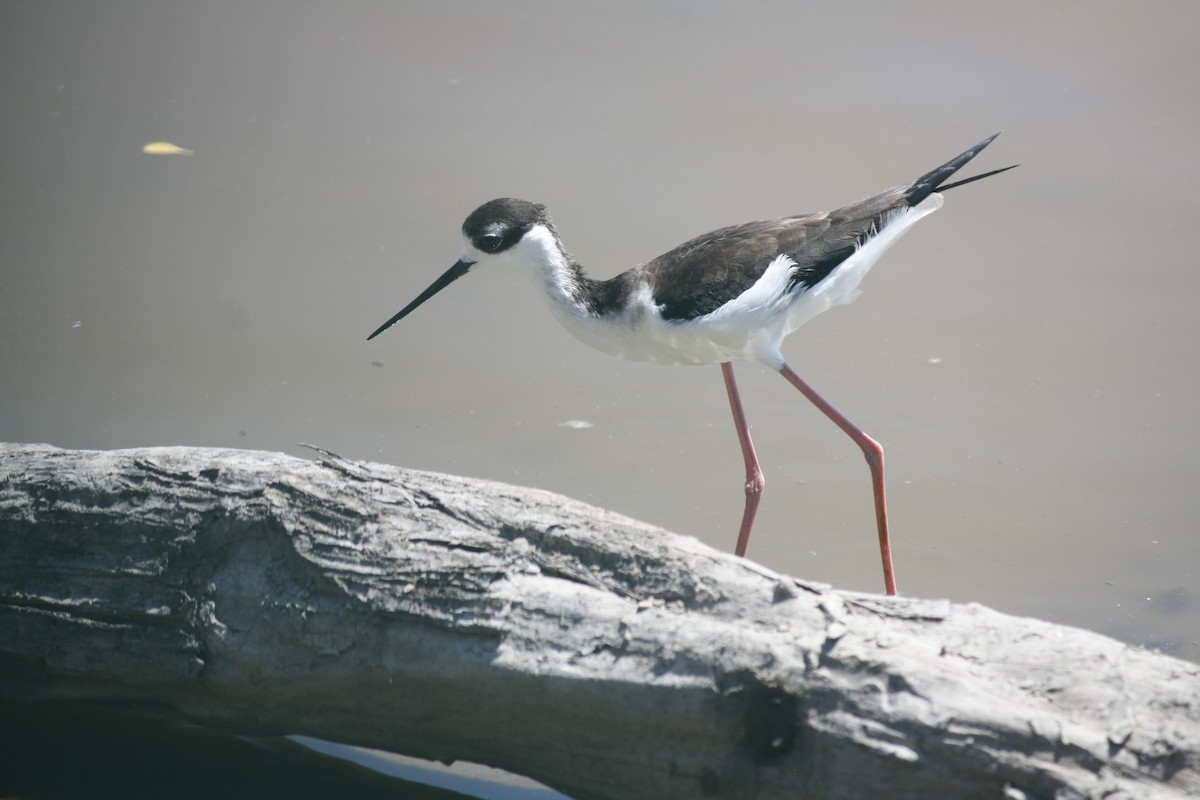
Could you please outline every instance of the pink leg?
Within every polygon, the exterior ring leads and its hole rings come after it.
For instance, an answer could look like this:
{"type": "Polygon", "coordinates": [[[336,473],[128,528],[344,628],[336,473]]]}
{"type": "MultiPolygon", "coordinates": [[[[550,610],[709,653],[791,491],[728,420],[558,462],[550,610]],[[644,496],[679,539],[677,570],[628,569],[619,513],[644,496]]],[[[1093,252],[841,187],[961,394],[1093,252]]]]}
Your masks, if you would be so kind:
{"type": "Polygon", "coordinates": [[[804,382],[788,365],[784,364],[778,371],[821,411],[858,444],[867,460],[871,472],[878,530],[886,593],[891,596],[897,594],[888,529],[885,493],[883,447],[852,423],[804,382]]]}
{"type": "Polygon", "coordinates": [[[751,531],[764,487],[765,481],[757,459],[735,380],[731,362],[723,362],[721,366],[734,419],[744,459],[746,474],[745,492],[746,498],[742,521],[734,554],[740,556],[745,556],[751,531]]]}

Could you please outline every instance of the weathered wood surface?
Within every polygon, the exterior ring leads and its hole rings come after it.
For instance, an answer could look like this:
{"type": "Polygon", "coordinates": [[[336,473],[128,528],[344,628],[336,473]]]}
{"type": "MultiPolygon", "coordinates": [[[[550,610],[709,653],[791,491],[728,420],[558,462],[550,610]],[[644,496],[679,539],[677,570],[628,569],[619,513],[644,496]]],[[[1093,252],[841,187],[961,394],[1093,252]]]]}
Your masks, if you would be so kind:
{"type": "Polygon", "coordinates": [[[321,455],[320,462],[253,451],[164,448],[99,452],[0,444],[0,697],[10,701],[68,698],[156,702],[198,721],[244,732],[301,734],[446,761],[466,759],[532,776],[577,798],[1177,798],[1200,795],[1200,667],[1084,631],[943,601],[851,594],[783,576],[683,537],[550,493],[321,455]]]}

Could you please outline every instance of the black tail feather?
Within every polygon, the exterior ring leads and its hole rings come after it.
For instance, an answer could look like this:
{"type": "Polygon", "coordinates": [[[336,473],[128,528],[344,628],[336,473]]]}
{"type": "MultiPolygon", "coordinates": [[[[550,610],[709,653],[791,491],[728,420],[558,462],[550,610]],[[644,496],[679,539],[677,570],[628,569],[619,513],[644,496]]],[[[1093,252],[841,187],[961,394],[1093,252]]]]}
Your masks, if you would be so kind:
{"type": "Polygon", "coordinates": [[[942,192],[992,176],[1012,169],[1020,165],[1015,164],[1006,167],[997,169],[968,178],[957,181],[953,183],[940,185],[936,190],[942,192]]]}
{"type": "Polygon", "coordinates": [[[936,191],[943,191],[970,183],[1011,169],[1019,165],[1013,165],[984,173],[973,177],[947,184],[943,183],[988,146],[1000,133],[996,133],[950,161],[914,181],[907,193],[907,200],[910,206],[915,206],[936,191]]]}

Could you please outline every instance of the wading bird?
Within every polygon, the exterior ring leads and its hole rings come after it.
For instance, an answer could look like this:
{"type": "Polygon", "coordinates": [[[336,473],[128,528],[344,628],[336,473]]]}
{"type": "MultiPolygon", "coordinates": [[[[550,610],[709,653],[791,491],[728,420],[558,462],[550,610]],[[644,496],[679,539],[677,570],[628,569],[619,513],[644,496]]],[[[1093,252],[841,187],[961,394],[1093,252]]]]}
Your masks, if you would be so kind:
{"type": "Polygon", "coordinates": [[[373,339],[461,276],[476,268],[510,265],[530,271],[544,289],[554,315],[577,338],[600,351],[628,359],[671,365],[720,364],[746,467],[745,502],[735,553],[744,556],[765,483],[755,451],[733,373],[732,361],[758,361],[776,370],[861,447],[870,468],[886,592],[896,594],[886,507],[883,448],[820,396],[788,366],[780,350],[784,338],[821,312],[854,299],[868,270],[914,223],[943,205],[942,192],[1013,168],[1006,167],[952,183],[945,182],[996,138],[996,134],[908,185],[895,188],[832,211],[757,221],[726,227],[696,237],[645,264],[603,281],[590,278],[565,248],[544,205],[510,198],[491,200],[473,211],[461,226],[463,244],[459,260],[410,303],[367,337],[373,339]]]}

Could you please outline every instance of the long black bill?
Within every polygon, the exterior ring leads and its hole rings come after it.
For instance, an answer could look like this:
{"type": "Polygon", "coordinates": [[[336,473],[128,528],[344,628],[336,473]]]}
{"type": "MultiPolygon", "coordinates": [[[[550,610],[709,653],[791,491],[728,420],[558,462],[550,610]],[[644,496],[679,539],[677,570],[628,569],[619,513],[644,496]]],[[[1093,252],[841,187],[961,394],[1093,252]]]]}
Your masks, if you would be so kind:
{"type": "Polygon", "coordinates": [[[367,337],[368,341],[374,338],[400,320],[447,286],[465,274],[474,266],[475,262],[459,260],[416,298],[367,337]]]}

